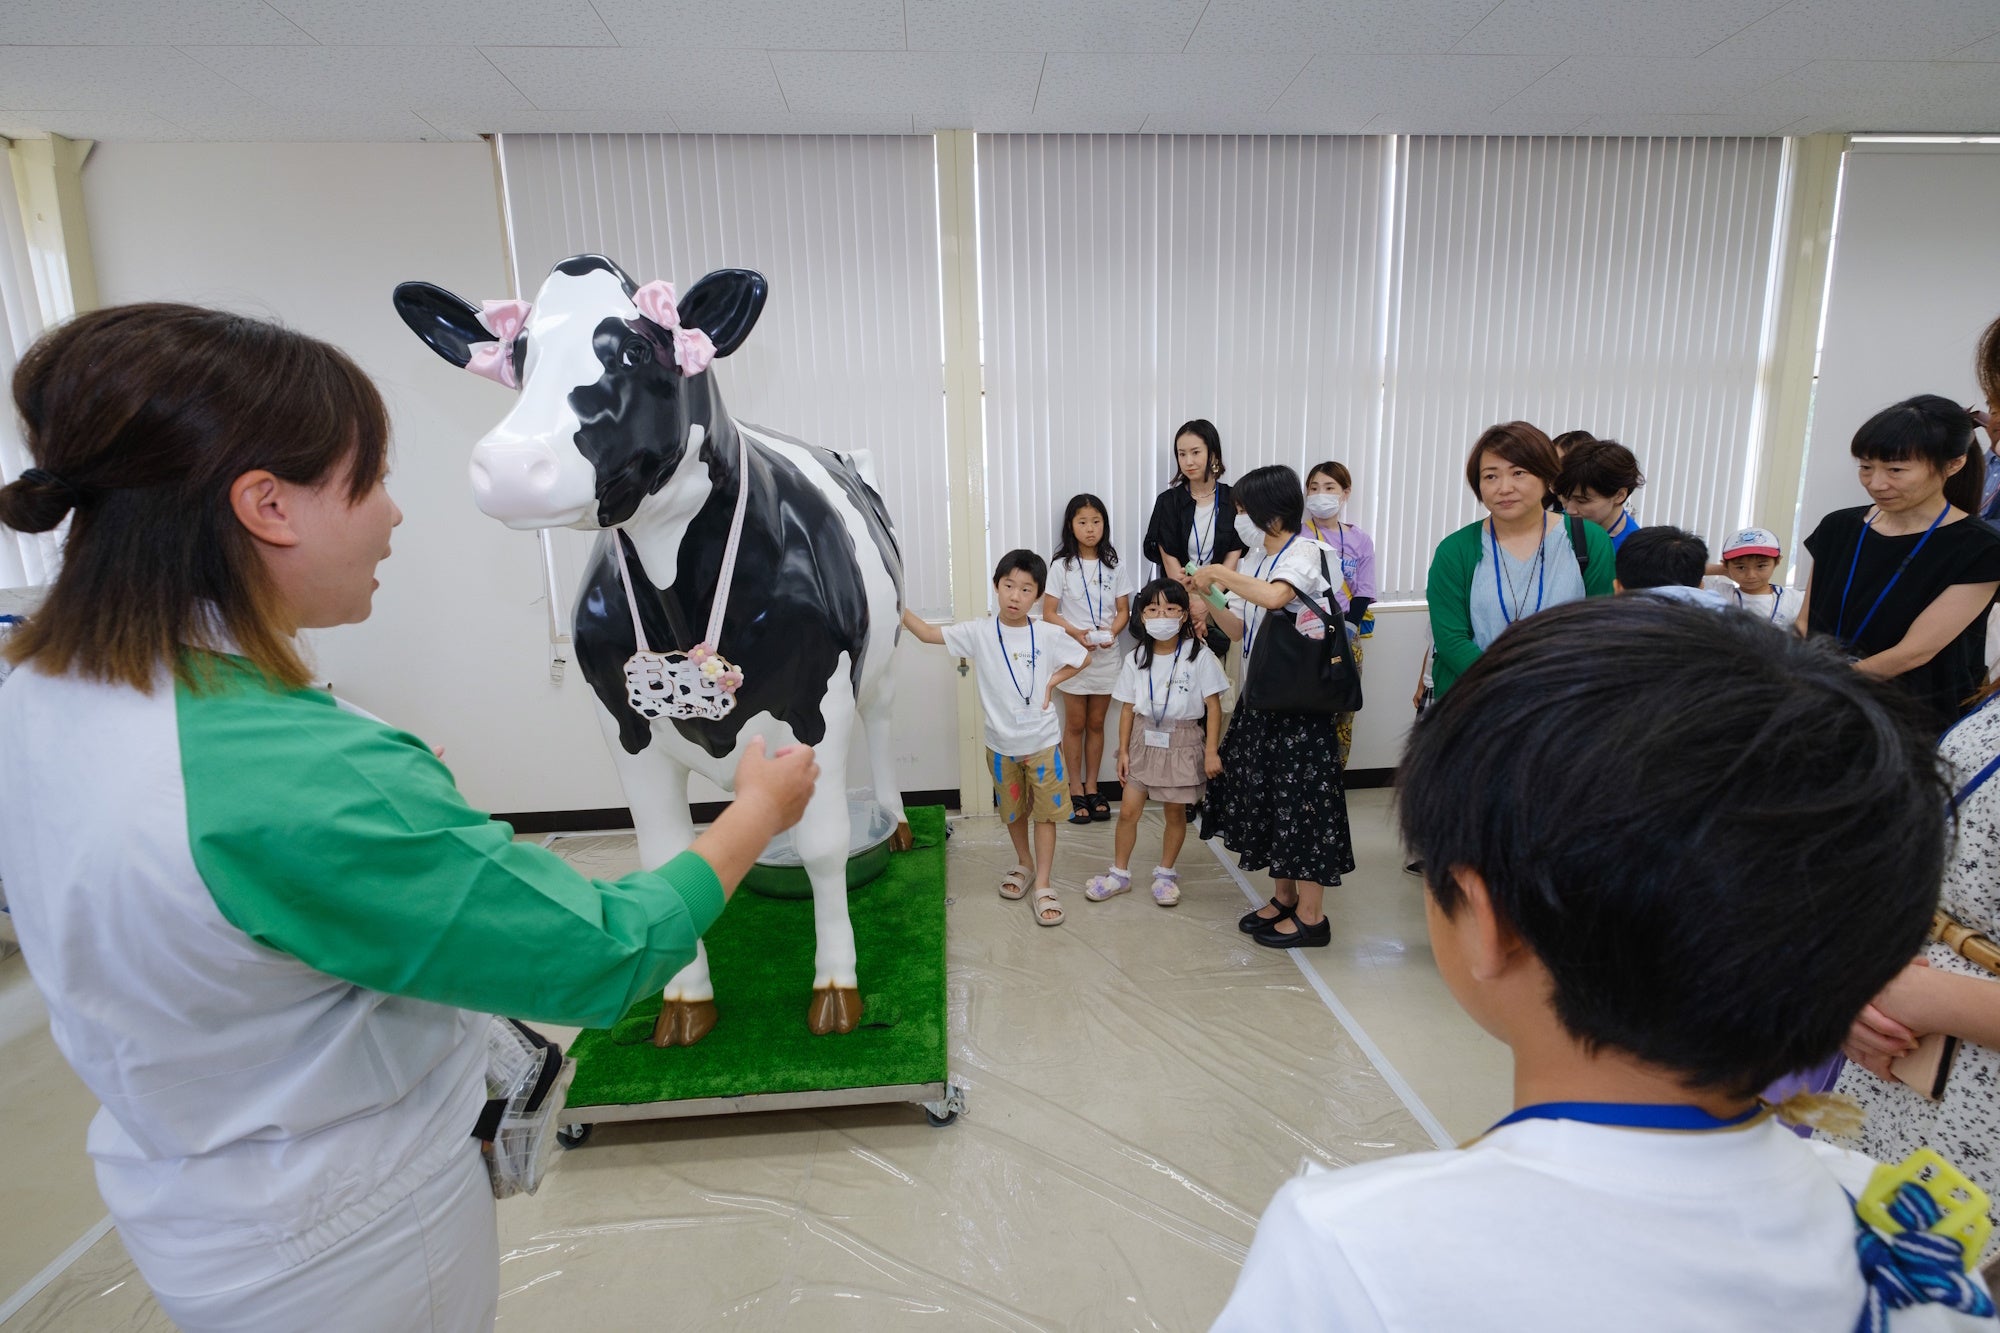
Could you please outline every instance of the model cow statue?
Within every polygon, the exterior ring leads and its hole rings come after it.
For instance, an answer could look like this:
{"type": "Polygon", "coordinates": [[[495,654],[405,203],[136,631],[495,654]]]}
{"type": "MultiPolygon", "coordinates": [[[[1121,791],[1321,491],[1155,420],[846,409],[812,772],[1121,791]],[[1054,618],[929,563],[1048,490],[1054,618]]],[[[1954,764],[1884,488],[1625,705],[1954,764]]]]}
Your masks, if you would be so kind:
{"type": "MultiPolygon", "coordinates": [[[[710,272],[679,298],[665,281],[636,284],[608,258],[586,254],[556,264],[533,302],[470,303],[428,282],[399,285],[394,302],[405,322],[442,358],[520,390],[515,406],[473,449],[470,477],[479,509],[516,530],[564,526],[600,531],[575,605],[574,644],[634,819],[643,864],[663,865],[694,840],[686,786],[691,771],[729,789],[740,752],[750,739],[815,745],[822,776],[793,837],[813,889],[817,945],[809,1027],[817,1033],[852,1031],[861,1010],[845,876],[850,826],[844,779],[857,721],[866,727],[876,799],[897,820],[899,846],[909,837],[891,756],[892,650],[900,622],[902,570],[894,529],[868,477],[866,455],[845,456],[731,419],[707,364],[741,346],[759,317],[769,288],[761,275],[741,269],[710,272]]],[[[667,986],[654,1044],[691,1045],[717,1021],[705,949],[667,986]]]]}

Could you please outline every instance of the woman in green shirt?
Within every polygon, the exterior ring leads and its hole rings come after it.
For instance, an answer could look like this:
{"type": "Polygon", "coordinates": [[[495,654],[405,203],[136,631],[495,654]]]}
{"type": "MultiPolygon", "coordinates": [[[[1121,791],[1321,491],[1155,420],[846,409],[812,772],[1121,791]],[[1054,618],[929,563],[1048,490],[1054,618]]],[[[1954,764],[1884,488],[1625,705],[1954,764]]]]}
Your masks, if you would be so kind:
{"type": "Polygon", "coordinates": [[[1508,625],[1548,607],[1590,596],[1612,594],[1616,556],[1606,532],[1587,520],[1550,513],[1545,506],[1562,463],[1546,434],[1528,422],[1517,421],[1489,427],[1474,445],[1466,464],[1466,481],[1489,515],[1450,534],[1438,545],[1429,570],[1427,596],[1433,642],[1434,689],[1439,698],[1508,625]]]}

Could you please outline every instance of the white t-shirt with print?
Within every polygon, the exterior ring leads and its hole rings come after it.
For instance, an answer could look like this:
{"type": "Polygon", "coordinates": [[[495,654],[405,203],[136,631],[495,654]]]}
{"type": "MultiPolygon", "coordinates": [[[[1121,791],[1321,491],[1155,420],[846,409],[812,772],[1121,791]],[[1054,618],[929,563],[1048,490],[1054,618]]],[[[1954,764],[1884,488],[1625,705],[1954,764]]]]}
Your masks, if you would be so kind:
{"type": "MultiPolygon", "coordinates": [[[[1275,555],[1255,548],[1240,561],[1239,572],[1270,582],[1284,582],[1324,606],[1329,585],[1328,576],[1337,566],[1337,554],[1323,544],[1301,535],[1293,538],[1275,555]],[[1322,572],[1322,556],[1325,560],[1325,573],[1322,572]]],[[[1228,597],[1228,608],[1244,619],[1245,624],[1243,669],[1246,683],[1254,637],[1268,616],[1267,610],[1232,593],[1228,597]]],[[[1285,608],[1296,614],[1307,609],[1301,599],[1295,598],[1285,608]]]]}
{"type": "Polygon", "coordinates": [[[1083,647],[1056,626],[1035,618],[1019,628],[1001,625],[996,618],[986,617],[942,626],[945,648],[956,656],[970,659],[976,676],[985,721],[986,743],[998,755],[1024,758],[1060,744],[1062,727],[1061,705],[1042,706],[1054,672],[1065,666],[1080,666],[1088,657],[1083,647]]]}
{"type": "Polygon", "coordinates": [[[1707,576],[1702,587],[1719,594],[1727,604],[1783,628],[1795,623],[1803,602],[1803,593],[1790,587],[1776,587],[1769,593],[1754,595],[1744,594],[1735,582],[1725,576],[1707,576]]]}
{"type": "Polygon", "coordinates": [[[1147,725],[1204,719],[1207,698],[1224,693],[1229,686],[1218,659],[1196,640],[1191,640],[1171,656],[1157,651],[1149,668],[1142,668],[1138,661],[1140,649],[1123,655],[1117,682],[1112,691],[1112,697],[1134,708],[1139,721],[1147,725]]]}
{"type": "Polygon", "coordinates": [[[1096,626],[1108,630],[1116,618],[1118,598],[1131,597],[1137,590],[1130,561],[1122,561],[1114,568],[1105,568],[1100,560],[1065,559],[1051,563],[1047,592],[1058,597],[1058,610],[1063,620],[1080,629],[1096,626]]]}
{"type": "MultiPolygon", "coordinates": [[[[1860,1154],[1801,1139],[1771,1118],[1731,1132],[1661,1133],[1557,1120],[1529,1120],[1496,1130],[1458,1150],[1403,1155],[1292,1180],[1280,1188],[1263,1217],[1236,1288],[1212,1333],[1383,1333],[1389,1331],[1632,1333],[1775,1329],[1851,1333],[1867,1291],[1856,1256],[1857,1223],[1847,1192],[1860,1195],[1876,1163],[1860,1154]]],[[[1892,1312],[1891,1333],[1934,1333],[1994,1326],[1933,1303],[1892,1312]]]]}

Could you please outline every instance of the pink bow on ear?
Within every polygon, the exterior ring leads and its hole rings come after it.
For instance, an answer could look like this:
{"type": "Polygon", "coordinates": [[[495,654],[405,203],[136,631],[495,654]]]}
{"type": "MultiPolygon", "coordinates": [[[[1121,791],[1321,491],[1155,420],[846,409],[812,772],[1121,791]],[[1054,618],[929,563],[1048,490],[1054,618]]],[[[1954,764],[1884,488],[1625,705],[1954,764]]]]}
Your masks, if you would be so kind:
{"type": "Polygon", "coordinates": [[[715,354],[714,345],[706,333],[699,329],[685,329],[681,327],[675,290],[671,283],[655,279],[639,287],[631,298],[642,315],[671,333],[675,360],[685,376],[691,377],[706,371],[715,354]]]}
{"type": "Polygon", "coordinates": [[[470,344],[470,356],[465,369],[513,389],[519,388],[514,368],[513,344],[523,330],[532,303],[516,299],[483,302],[478,321],[489,331],[495,334],[495,341],[470,344]]]}

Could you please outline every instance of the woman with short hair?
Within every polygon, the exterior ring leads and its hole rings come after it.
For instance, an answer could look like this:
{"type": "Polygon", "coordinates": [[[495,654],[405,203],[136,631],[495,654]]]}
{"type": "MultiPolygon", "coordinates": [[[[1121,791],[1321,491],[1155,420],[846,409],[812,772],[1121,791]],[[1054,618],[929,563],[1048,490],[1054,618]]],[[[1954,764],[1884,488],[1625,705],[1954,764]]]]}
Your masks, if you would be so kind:
{"type": "Polygon", "coordinates": [[[1550,439],[1531,423],[1518,421],[1492,426],[1481,435],[1467,458],[1465,480],[1489,515],[1448,535],[1437,547],[1428,573],[1427,594],[1433,641],[1434,696],[1438,698],[1509,625],[1549,607],[1588,596],[1609,596],[1613,591],[1616,555],[1604,530],[1589,522],[1548,512],[1544,504],[1562,468],[1550,439]]]}

